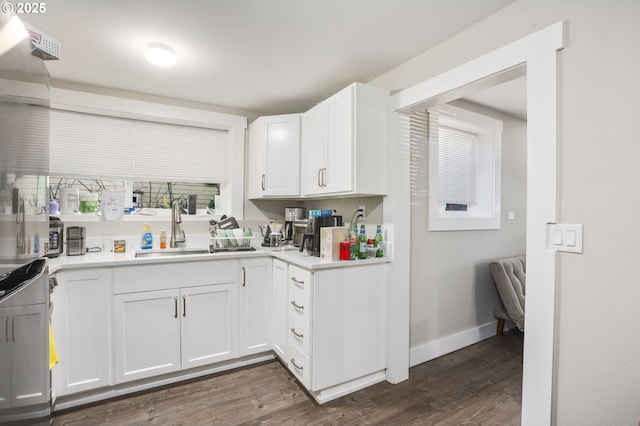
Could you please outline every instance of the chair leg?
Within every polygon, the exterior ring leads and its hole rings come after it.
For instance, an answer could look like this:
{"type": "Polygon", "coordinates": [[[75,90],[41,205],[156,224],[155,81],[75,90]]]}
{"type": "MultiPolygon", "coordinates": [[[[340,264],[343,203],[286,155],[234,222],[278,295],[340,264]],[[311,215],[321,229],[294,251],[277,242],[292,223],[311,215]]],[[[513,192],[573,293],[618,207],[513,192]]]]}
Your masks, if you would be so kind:
{"type": "Polygon", "coordinates": [[[498,318],[497,327],[497,336],[500,337],[501,337],[503,333],[503,329],[505,324],[505,319],[501,318],[498,318]]]}

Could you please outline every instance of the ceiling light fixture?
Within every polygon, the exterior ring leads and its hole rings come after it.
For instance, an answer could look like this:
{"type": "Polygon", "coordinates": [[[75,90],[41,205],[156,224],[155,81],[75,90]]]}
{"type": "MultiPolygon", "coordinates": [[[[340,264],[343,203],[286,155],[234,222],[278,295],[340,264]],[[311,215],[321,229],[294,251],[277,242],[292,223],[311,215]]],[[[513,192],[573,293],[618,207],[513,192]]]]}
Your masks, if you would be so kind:
{"type": "Polygon", "coordinates": [[[158,43],[153,43],[148,46],[145,52],[145,56],[148,61],[154,65],[161,67],[168,67],[173,66],[176,62],[176,57],[171,48],[165,45],[158,43]]]}

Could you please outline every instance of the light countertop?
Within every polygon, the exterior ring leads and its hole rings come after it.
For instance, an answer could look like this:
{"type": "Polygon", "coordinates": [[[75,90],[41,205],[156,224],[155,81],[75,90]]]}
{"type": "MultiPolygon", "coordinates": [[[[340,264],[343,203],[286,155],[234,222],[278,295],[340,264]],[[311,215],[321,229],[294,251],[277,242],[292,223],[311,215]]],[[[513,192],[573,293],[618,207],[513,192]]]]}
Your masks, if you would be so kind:
{"type": "Polygon", "coordinates": [[[297,248],[285,248],[280,251],[273,251],[269,248],[255,247],[256,251],[234,251],[198,254],[150,257],[135,257],[135,251],[131,250],[123,253],[101,252],[75,256],[60,255],[56,258],[49,259],[49,274],[62,270],[99,267],[134,265],[162,264],[176,262],[203,261],[250,258],[266,256],[282,260],[308,270],[317,270],[359,266],[384,263],[388,263],[392,260],[387,257],[348,261],[324,262],[318,257],[309,256],[305,253],[300,253],[297,248]]]}

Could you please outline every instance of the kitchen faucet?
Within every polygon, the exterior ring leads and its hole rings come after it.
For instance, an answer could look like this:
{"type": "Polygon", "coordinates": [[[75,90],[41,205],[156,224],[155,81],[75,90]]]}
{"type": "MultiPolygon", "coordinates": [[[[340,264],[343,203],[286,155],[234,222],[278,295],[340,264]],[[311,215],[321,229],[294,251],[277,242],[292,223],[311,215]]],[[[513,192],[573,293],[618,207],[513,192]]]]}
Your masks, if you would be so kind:
{"type": "Polygon", "coordinates": [[[26,246],[27,248],[26,239],[26,233],[25,224],[26,220],[25,215],[25,204],[24,197],[20,197],[19,202],[19,208],[18,213],[16,219],[16,223],[20,225],[18,231],[16,242],[17,254],[26,254],[26,246]]]}
{"type": "Polygon", "coordinates": [[[172,203],[172,223],[171,227],[170,248],[182,247],[186,247],[186,237],[184,232],[181,228],[180,223],[182,223],[180,209],[180,202],[177,200],[172,203]],[[177,235],[179,233],[182,235],[177,235]]]}

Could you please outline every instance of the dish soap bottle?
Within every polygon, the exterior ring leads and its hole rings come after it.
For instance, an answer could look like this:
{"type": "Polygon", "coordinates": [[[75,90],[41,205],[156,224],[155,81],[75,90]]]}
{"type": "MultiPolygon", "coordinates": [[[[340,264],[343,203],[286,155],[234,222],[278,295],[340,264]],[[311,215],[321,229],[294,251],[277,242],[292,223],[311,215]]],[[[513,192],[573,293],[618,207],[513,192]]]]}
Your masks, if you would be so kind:
{"type": "Polygon", "coordinates": [[[166,230],[163,228],[162,227],[160,234],[160,243],[159,245],[160,249],[166,249],[167,246],[166,241],[166,230]]]}
{"type": "Polygon", "coordinates": [[[33,250],[34,254],[38,254],[40,251],[40,242],[39,231],[39,227],[36,223],[35,230],[35,234],[34,239],[33,250]]]}
{"type": "Polygon", "coordinates": [[[152,249],[153,247],[153,239],[150,226],[147,222],[144,225],[144,231],[142,237],[141,245],[141,249],[152,249]]]}

